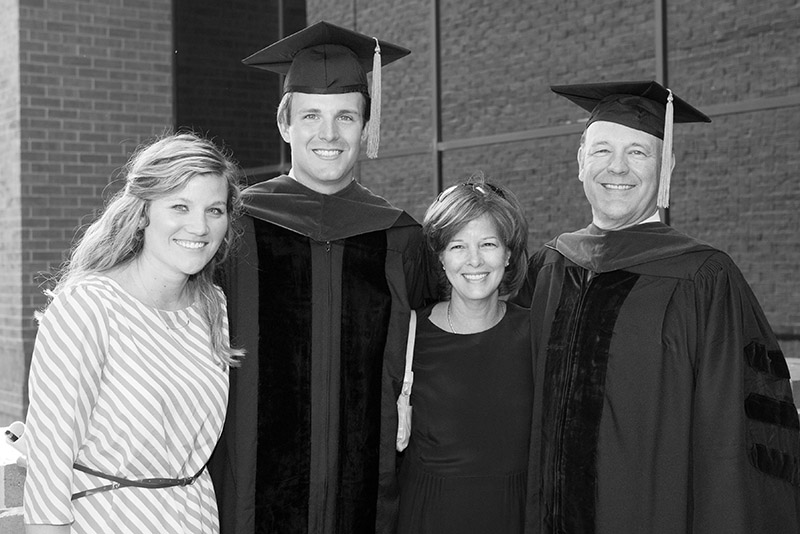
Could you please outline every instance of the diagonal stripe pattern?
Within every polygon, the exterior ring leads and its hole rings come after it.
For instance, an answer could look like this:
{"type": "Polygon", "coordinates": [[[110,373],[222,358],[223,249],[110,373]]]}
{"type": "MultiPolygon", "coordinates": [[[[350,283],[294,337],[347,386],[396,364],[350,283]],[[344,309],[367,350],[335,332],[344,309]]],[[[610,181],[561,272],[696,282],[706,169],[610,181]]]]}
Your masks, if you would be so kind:
{"type": "Polygon", "coordinates": [[[73,493],[108,484],[106,480],[72,469],[75,462],[107,474],[129,479],[189,477],[204,467],[222,431],[228,392],[228,371],[213,359],[207,323],[196,306],[177,311],[163,311],[152,308],[135,299],[107,276],[95,275],[61,292],[48,307],[37,334],[29,380],[30,404],[27,420],[28,468],[24,498],[25,523],[71,525],[74,533],[214,533],[219,531],[216,502],[207,470],[192,486],[157,489],[123,488],[70,501],[73,493]]]}

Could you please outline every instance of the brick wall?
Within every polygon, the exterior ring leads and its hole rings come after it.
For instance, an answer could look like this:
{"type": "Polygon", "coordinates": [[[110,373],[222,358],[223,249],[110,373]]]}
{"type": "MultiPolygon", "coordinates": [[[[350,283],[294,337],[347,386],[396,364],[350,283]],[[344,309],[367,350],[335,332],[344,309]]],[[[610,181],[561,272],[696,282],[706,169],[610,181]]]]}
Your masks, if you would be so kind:
{"type": "MultiPolygon", "coordinates": [[[[3,225],[3,247],[11,247],[2,262],[14,261],[13,246],[19,246],[19,267],[14,271],[1,271],[19,278],[6,286],[13,293],[7,298],[20,306],[16,321],[21,319],[21,343],[2,343],[2,362],[14,362],[13,372],[2,374],[0,386],[0,424],[22,416],[26,371],[35,333],[32,314],[45,303],[39,286],[46,278],[40,273],[53,271],[62,262],[78,227],[92,221],[92,212],[101,206],[104,197],[115,190],[114,173],[138,144],[173,127],[172,36],[170,1],[117,0],[60,2],[53,0],[20,0],[18,31],[19,112],[17,157],[20,164],[16,179],[4,175],[3,186],[11,191],[9,203],[19,202],[19,213],[15,220],[3,225]]],[[[13,164],[14,147],[3,158],[3,165],[13,164]]],[[[14,39],[14,32],[3,32],[1,39],[14,39]]],[[[13,53],[13,48],[3,46],[3,54],[13,53]]],[[[1,217],[14,217],[13,213],[4,212],[1,217]]],[[[11,76],[6,68],[2,76],[11,76]]]]}
{"type": "Polygon", "coordinates": [[[19,104],[20,100],[18,9],[17,0],[0,0],[0,13],[4,13],[0,20],[0,63],[4,68],[0,69],[0,362],[4,371],[0,375],[0,426],[7,424],[2,414],[19,417],[22,412],[23,394],[20,377],[25,376],[25,361],[20,323],[21,309],[21,280],[20,175],[20,125],[19,104]]]}
{"type": "MultiPolygon", "coordinates": [[[[800,65],[795,47],[800,40],[800,5],[792,0],[705,2],[667,0],[667,84],[682,97],[713,116],[712,125],[676,125],[676,166],[670,215],[672,226],[710,242],[731,254],[752,285],[788,356],[800,357],[800,241],[795,233],[800,224],[800,183],[795,174],[800,165],[800,65]]],[[[587,113],[549,92],[549,84],[595,81],[653,79],[657,76],[655,33],[656,16],[654,0],[605,0],[589,3],[573,0],[550,2],[470,0],[443,0],[439,3],[441,98],[442,185],[462,180],[478,170],[510,186],[526,204],[531,227],[530,242],[533,249],[562,231],[586,226],[591,215],[577,178],[576,150],[580,134],[531,136],[526,141],[491,143],[483,137],[543,130],[583,121],[587,113]],[[457,147],[478,139],[474,146],[457,147]]],[[[385,69],[382,150],[383,158],[360,164],[360,180],[373,190],[420,217],[438,190],[434,178],[433,82],[431,2],[420,0],[406,2],[335,0],[308,1],[308,22],[325,19],[407,46],[413,54],[385,69]]]]}
{"type": "MultiPolygon", "coordinates": [[[[800,164],[800,105],[754,112],[723,112],[706,128],[693,126],[679,148],[687,164],[681,164],[680,180],[672,212],[675,225],[728,251],[740,267],[764,307],[771,324],[778,333],[800,336],[800,268],[800,242],[796,230],[800,225],[800,182],[796,179],[800,164]]],[[[783,98],[800,95],[800,63],[796,50],[800,37],[800,4],[787,0],[758,3],[740,1],[707,3],[678,0],[669,3],[671,53],[669,66],[674,86],[684,88],[699,103],[711,108],[748,102],[761,98],[783,98]]],[[[800,358],[799,343],[784,341],[783,346],[786,353],[800,358]]]]}

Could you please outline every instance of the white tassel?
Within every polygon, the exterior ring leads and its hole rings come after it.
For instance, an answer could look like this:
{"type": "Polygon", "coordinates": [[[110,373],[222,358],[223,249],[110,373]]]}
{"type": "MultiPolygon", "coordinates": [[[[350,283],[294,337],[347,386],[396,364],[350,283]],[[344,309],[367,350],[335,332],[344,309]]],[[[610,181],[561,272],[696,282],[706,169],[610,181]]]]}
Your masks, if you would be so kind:
{"type": "Polygon", "coordinates": [[[661,168],[657,204],[657,207],[665,209],[669,207],[669,199],[672,164],[672,149],[673,113],[673,96],[671,90],[667,89],[668,95],[666,107],[663,142],[662,147],[661,168]]]}
{"type": "Polygon", "coordinates": [[[373,58],[372,83],[370,118],[367,133],[367,146],[366,153],[368,158],[373,159],[377,157],[380,140],[381,102],[382,85],[381,78],[381,68],[382,62],[380,52],[380,47],[378,39],[374,37],[376,45],[373,58]]]}

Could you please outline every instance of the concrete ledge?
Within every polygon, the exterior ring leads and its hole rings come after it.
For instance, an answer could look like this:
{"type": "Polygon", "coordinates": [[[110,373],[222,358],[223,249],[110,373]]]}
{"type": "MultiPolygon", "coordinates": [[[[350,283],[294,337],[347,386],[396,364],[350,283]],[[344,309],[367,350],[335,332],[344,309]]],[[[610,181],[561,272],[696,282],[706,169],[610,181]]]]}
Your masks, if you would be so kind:
{"type": "Polygon", "coordinates": [[[0,509],[0,534],[24,534],[22,508],[0,509]]]}
{"type": "Polygon", "coordinates": [[[22,499],[26,470],[18,465],[12,464],[0,466],[0,510],[2,509],[22,506],[22,499]]]}
{"type": "Polygon", "coordinates": [[[18,465],[12,464],[0,465],[0,534],[24,534],[23,523],[22,500],[26,470],[18,465]]]}

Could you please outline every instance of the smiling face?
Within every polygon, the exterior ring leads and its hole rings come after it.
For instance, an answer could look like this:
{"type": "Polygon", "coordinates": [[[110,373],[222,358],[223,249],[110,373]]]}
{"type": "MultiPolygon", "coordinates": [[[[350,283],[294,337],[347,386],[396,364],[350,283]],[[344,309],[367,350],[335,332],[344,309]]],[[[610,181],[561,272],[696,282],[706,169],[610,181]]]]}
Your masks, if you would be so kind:
{"type": "Polygon", "coordinates": [[[365,100],[362,93],[320,94],[293,93],[289,125],[279,120],[279,127],[283,140],[291,144],[292,169],[295,179],[311,189],[324,194],[336,193],[348,185],[352,179],[355,166],[365,134],[363,114],[365,100]]]}
{"type": "Polygon", "coordinates": [[[499,286],[503,278],[510,253],[504,243],[492,218],[485,214],[466,224],[447,244],[440,257],[446,275],[452,287],[452,299],[479,301],[497,297],[499,286]]]}
{"type": "Polygon", "coordinates": [[[193,177],[181,188],[150,202],[147,213],[149,222],[145,228],[143,246],[138,259],[141,265],[157,277],[181,280],[199,272],[213,258],[228,230],[228,214],[226,209],[228,189],[226,180],[219,175],[207,174],[193,177]]]}
{"type": "Polygon", "coordinates": [[[611,122],[600,121],[592,123],[586,130],[584,142],[578,151],[579,175],[586,195],[592,207],[593,223],[603,229],[616,230],[637,224],[655,214],[661,161],[661,140],[650,134],[611,122]]]}

